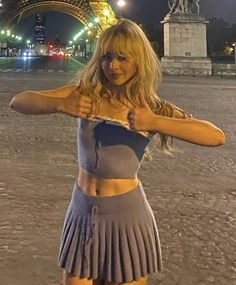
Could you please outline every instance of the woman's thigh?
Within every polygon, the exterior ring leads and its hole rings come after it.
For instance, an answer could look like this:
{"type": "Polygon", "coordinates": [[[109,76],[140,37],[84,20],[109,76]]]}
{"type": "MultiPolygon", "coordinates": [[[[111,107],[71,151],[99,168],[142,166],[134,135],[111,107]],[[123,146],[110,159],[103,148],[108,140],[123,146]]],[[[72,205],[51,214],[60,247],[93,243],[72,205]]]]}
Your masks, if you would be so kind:
{"type": "Polygon", "coordinates": [[[69,274],[64,271],[63,274],[63,285],[104,285],[104,281],[100,280],[88,280],[87,278],[81,279],[75,276],[73,276],[69,274]]]}
{"type": "Polygon", "coordinates": [[[137,281],[135,281],[127,283],[117,283],[105,281],[105,284],[103,285],[146,285],[147,283],[147,277],[142,277],[137,281]]]}
{"type": "Polygon", "coordinates": [[[135,281],[127,283],[119,283],[111,282],[100,280],[89,280],[85,278],[86,279],[79,279],[78,277],[72,276],[69,274],[65,272],[63,272],[63,285],[147,285],[147,277],[142,277],[137,281],[135,281]]]}

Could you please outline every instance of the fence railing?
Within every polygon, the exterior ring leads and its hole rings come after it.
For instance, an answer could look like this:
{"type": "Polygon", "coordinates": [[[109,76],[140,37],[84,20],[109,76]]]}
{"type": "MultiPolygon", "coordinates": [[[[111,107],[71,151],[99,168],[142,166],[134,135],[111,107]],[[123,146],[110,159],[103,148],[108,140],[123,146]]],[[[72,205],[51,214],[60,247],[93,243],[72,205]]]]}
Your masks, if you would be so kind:
{"type": "Polygon", "coordinates": [[[181,76],[179,75],[191,76],[195,77],[196,76],[211,76],[212,74],[212,70],[199,68],[187,68],[169,67],[162,67],[162,70],[164,74],[175,75],[181,76]]]}
{"type": "Polygon", "coordinates": [[[235,77],[236,79],[236,70],[230,69],[214,69],[213,67],[212,74],[214,76],[219,76],[223,78],[226,77],[235,77]]]}
{"type": "Polygon", "coordinates": [[[194,76],[192,77],[201,76],[207,76],[205,77],[214,76],[219,76],[223,78],[236,78],[236,69],[230,68],[221,68],[213,67],[210,71],[209,69],[195,68],[186,68],[168,67],[163,67],[162,69],[163,73],[168,75],[185,76],[194,76]]]}

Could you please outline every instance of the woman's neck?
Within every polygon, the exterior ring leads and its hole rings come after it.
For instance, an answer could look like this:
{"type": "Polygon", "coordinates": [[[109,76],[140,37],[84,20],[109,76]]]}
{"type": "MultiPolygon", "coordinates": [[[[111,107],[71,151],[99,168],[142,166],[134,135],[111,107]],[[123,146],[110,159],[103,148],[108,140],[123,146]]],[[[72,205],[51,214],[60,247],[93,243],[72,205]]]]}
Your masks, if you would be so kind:
{"type": "Polygon", "coordinates": [[[119,86],[109,85],[110,84],[106,85],[104,89],[113,96],[119,96],[117,97],[124,96],[126,91],[125,92],[125,87],[123,86],[119,86]]]}
{"type": "Polygon", "coordinates": [[[103,86],[100,93],[102,97],[107,99],[112,103],[119,104],[117,105],[121,104],[125,106],[128,106],[133,107],[132,103],[126,98],[126,91],[124,86],[113,86],[106,84],[108,85],[103,85],[103,86]]]}

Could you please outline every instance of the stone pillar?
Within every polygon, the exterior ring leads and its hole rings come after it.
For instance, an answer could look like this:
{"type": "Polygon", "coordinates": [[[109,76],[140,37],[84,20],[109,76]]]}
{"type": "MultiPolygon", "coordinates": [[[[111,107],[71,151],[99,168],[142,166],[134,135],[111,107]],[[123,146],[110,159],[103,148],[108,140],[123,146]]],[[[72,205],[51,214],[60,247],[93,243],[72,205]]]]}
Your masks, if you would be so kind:
{"type": "Polygon", "coordinates": [[[211,60],[207,56],[206,24],[208,23],[203,16],[195,14],[171,14],[166,16],[162,22],[164,25],[164,57],[162,57],[161,62],[163,72],[167,74],[184,75],[212,75],[212,67],[211,60]]]}

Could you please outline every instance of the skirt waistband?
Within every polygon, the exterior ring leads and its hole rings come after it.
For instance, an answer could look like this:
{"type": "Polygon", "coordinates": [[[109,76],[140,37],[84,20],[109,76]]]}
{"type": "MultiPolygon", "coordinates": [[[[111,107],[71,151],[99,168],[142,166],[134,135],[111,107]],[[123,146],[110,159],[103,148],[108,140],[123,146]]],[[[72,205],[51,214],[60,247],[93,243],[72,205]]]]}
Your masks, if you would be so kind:
{"type": "Polygon", "coordinates": [[[83,213],[90,212],[91,208],[95,206],[98,208],[100,213],[108,213],[112,214],[112,213],[132,211],[132,209],[136,209],[142,206],[147,203],[146,195],[144,191],[141,182],[137,187],[130,191],[119,195],[111,196],[93,196],[89,195],[82,191],[80,187],[75,183],[72,196],[71,202],[76,204],[79,210],[83,211],[83,213]]]}

